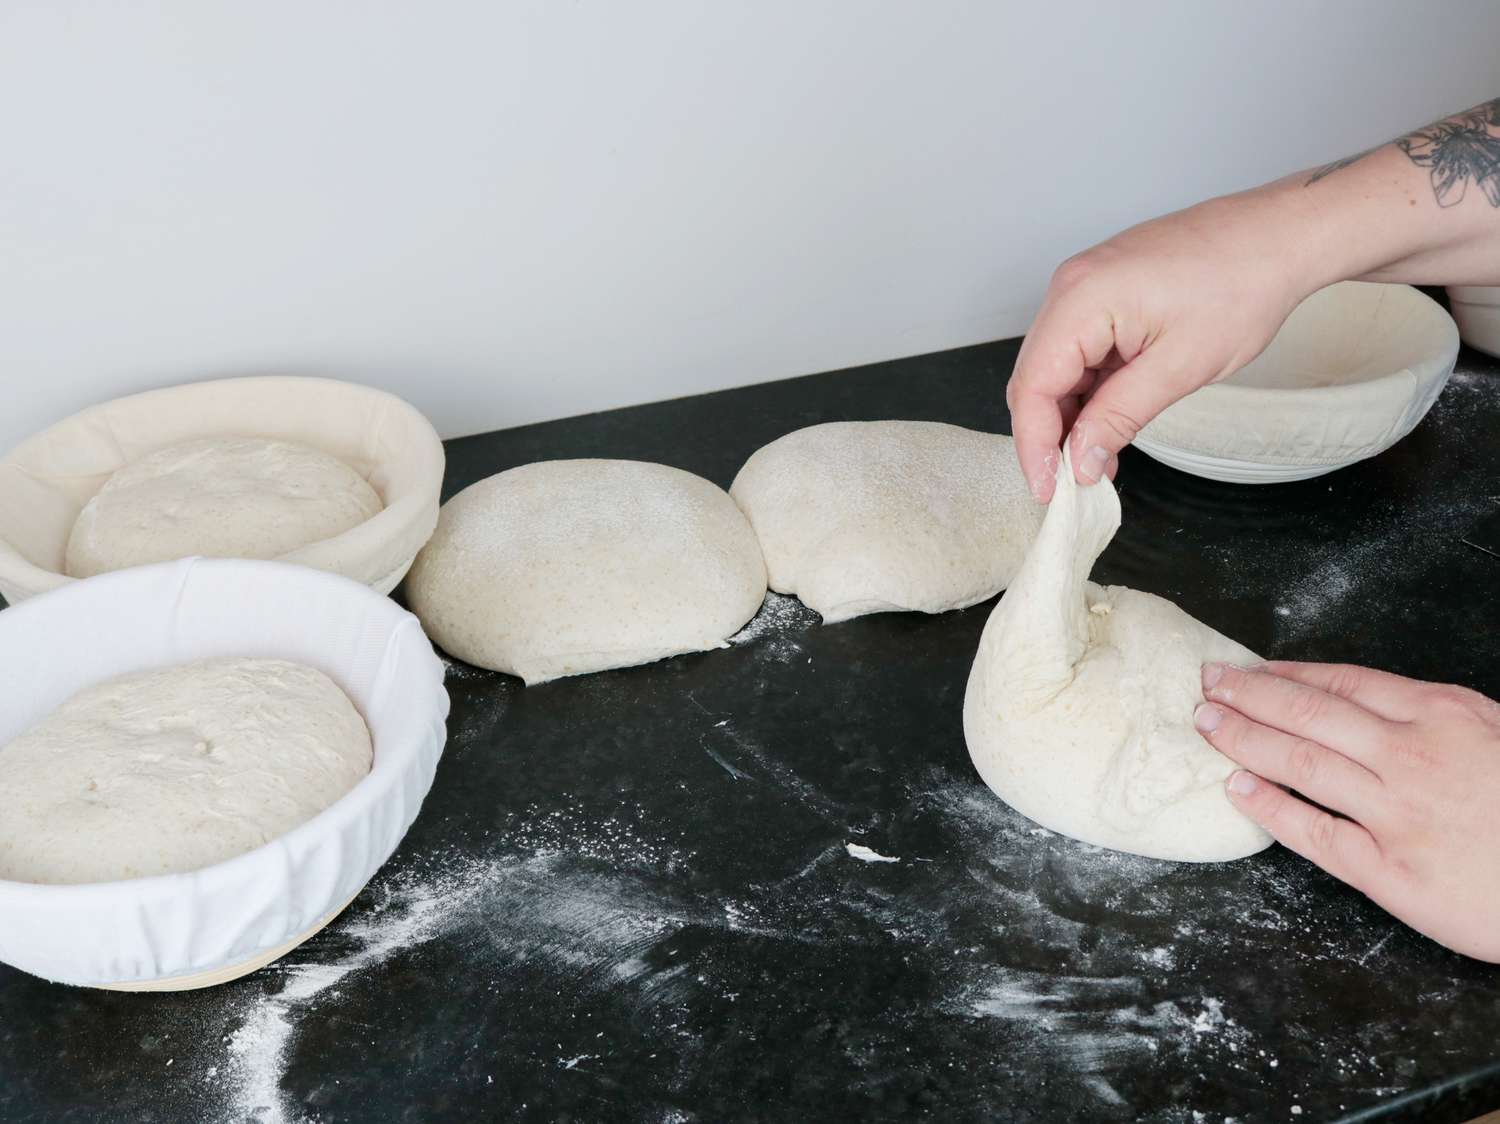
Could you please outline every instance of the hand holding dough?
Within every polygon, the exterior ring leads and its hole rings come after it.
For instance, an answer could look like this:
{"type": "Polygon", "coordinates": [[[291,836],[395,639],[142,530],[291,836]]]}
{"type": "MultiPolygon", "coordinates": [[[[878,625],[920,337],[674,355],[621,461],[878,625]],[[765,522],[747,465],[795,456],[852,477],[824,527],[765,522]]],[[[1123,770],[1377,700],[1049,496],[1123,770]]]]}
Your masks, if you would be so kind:
{"type": "Polygon", "coordinates": [[[1223,785],[1234,765],[1205,742],[1192,725],[1193,708],[1201,700],[1200,669],[1206,659],[1242,664],[1259,662],[1254,653],[1197,621],[1163,598],[1118,586],[1101,587],[1087,580],[1093,565],[1120,525],[1119,500],[1108,481],[1080,488],[1067,455],[1037,541],[986,625],[967,688],[964,719],[970,754],[982,778],[1006,802],[1041,825],[1086,842],[1152,857],[1190,861],[1216,861],[1242,857],[1268,846],[1270,837],[1229,803],[1223,785]]]}

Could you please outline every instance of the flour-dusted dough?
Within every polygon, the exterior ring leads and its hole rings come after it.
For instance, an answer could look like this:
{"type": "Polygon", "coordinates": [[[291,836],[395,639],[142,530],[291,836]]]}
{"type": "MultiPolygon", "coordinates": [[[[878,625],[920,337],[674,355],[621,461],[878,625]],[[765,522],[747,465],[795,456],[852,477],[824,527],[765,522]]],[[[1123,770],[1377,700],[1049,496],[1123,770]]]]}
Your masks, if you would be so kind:
{"type": "Polygon", "coordinates": [[[443,507],[435,535],[417,559],[406,585],[408,601],[434,640],[449,653],[473,664],[521,676],[528,684],[720,647],[760,608],[766,593],[765,568],[753,530],[727,493],[707,480],[676,468],[637,461],[582,459],[528,464],[482,480],[456,495],[443,507]]]}
{"type": "Polygon", "coordinates": [[[1012,578],[1040,525],[1043,509],[1032,499],[1018,465],[1012,439],[931,421],[830,422],[794,431],[758,450],[743,467],[730,488],[760,538],[772,590],[797,596],[830,623],[881,611],[910,610],[934,613],[965,607],[994,596],[1012,578]]]}
{"type": "Polygon", "coordinates": [[[1103,587],[1086,580],[1093,565],[1120,525],[1120,502],[1108,481],[1080,489],[1066,455],[1054,496],[1035,544],[985,628],[967,688],[964,716],[967,741],[974,764],[989,787],[1020,812],[1050,829],[1097,845],[1158,858],[1214,862],[1242,857],[1268,846],[1270,837],[1230,805],[1222,785],[1234,766],[1194,730],[1191,713],[1201,699],[1200,670],[1203,661],[1256,662],[1254,654],[1159,597],[1117,586],[1103,587]]]}
{"type": "Polygon", "coordinates": [[[86,689],[0,749],[0,879],[57,885],[109,881],[196,870],[241,855],[287,832],[334,803],[371,770],[372,748],[368,727],[347,696],[327,676],[305,665],[270,659],[225,658],[130,674],[86,689]]]}
{"type": "Polygon", "coordinates": [[[212,437],[160,449],[116,471],[80,513],[66,548],[66,569],[72,577],[86,577],[123,568],[196,555],[260,559],[272,558],[341,534],[381,512],[381,498],[355,470],[323,451],[289,441],[244,437],[212,437]]]}

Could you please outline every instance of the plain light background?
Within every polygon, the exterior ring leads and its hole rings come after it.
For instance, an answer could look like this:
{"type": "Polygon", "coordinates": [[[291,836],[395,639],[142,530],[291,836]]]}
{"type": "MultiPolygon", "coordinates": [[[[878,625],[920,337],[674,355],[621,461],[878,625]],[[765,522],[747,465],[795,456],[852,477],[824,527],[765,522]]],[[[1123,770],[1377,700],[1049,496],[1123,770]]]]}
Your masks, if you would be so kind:
{"type": "Polygon", "coordinates": [[[988,3],[851,0],[442,0],[418,3],[163,0],[125,5],[14,0],[0,5],[0,449],[84,405],[136,389],[236,373],[312,373],[365,381],[407,396],[448,436],[932,350],[1023,332],[1059,259],[1147,216],[1343,155],[1500,93],[1500,6],[1489,1],[1327,0],[988,3]]]}

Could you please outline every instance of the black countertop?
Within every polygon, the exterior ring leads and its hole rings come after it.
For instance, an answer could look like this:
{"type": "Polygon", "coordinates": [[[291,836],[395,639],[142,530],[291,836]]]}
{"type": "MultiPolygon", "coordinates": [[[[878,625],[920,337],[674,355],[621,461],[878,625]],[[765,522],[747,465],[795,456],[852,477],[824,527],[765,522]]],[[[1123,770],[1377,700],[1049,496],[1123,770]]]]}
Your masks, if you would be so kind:
{"type": "MultiPolygon", "coordinates": [[[[1445,951],[1280,847],[1232,865],[1171,864],[1105,852],[1037,828],[994,798],[971,770],[960,727],[963,686],[990,603],[937,617],[889,613],[825,628],[794,600],[774,597],[733,648],[525,689],[515,679],[452,665],[450,743],[424,811],[398,853],[338,922],[274,967],[217,990],[156,997],[67,989],[0,967],[0,1120],[627,1120],[662,1121],[895,1119],[1116,1121],[1460,1120],[1500,1104],[1500,970],[1445,951]],[[898,861],[859,859],[850,844],[898,861]]],[[[1258,488],[1202,482],[1128,451],[1119,473],[1125,522],[1094,576],[1157,593],[1268,656],[1352,660],[1500,694],[1494,594],[1500,562],[1459,540],[1499,499],[1500,365],[1465,351],[1457,375],[1419,430],[1384,456],[1315,481],[1258,488]]],[[[1008,431],[1001,388],[1016,353],[1013,341],[451,441],[447,491],[525,461],[578,456],[641,458],[682,466],[725,485],[751,451],[790,429],[833,419],[927,418],[1008,431]]]]}

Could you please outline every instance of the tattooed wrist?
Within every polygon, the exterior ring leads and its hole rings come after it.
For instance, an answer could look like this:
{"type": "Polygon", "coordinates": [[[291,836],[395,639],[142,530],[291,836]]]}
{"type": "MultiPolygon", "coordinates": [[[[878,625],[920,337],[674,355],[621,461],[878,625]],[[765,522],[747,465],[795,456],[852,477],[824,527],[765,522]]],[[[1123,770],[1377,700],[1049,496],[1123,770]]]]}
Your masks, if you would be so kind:
{"type": "MultiPolygon", "coordinates": [[[[1451,207],[1463,201],[1471,186],[1476,187],[1492,207],[1500,208],[1500,97],[1410,133],[1392,142],[1414,164],[1428,169],[1434,196],[1440,207],[1451,207]]],[[[1383,145],[1320,167],[1306,181],[1304,186],[1308,186],[1368,156],[1383,145]]]]}

